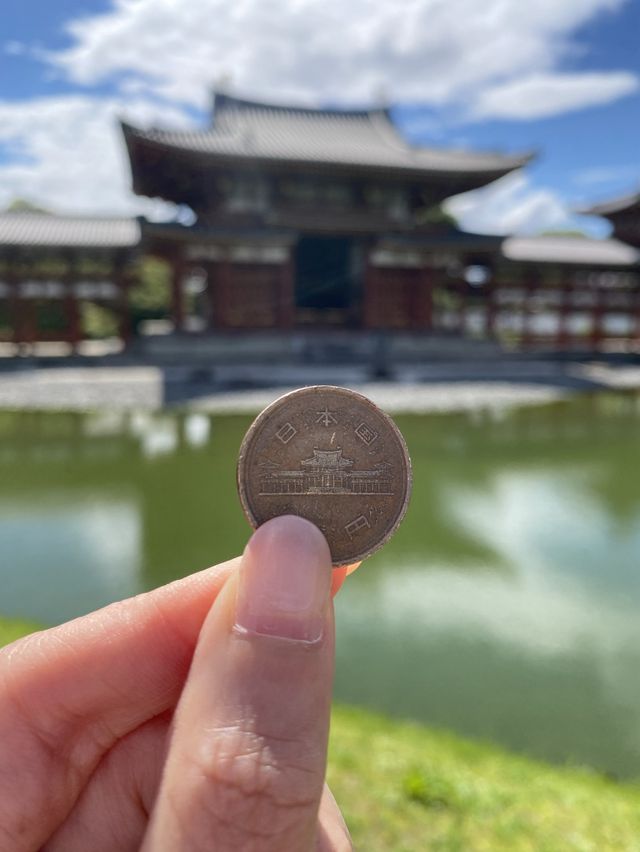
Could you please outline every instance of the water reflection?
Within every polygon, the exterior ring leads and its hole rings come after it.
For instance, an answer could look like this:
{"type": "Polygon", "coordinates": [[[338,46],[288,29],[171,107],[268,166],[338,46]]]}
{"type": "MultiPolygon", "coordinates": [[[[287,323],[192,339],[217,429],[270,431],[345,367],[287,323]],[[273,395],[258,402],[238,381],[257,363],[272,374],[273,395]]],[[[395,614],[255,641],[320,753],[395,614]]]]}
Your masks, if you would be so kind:
{"type": "MultiPolygon", "coordinates": [[[[460,414],[399,417],[414,461],[415,489],[411,509],[398,535],[348,582],[338,601],[337,697],[481,736],[557,760],[574,759],[620,774],[640,774],[640,628],[636,614],[640,598],[640,480],[634,472],[640,452],[640,398],[632,395],[605,394],[529,409],[493,409],[460,414]]],[[[248,530],[235,497],[234,470],[238,447],[251,418],[167,413],[40,414],[0,412],[0,612],[55,622],[234,555],[242,549],[248,530]]]]}
{"type": "Polygon", "coordinates": [[[141,561],[142,539],[141,521],[135,502],[88,492],[85,498],[68,499],[66,494],[53,491],[39,501],[0,503],[0,606],[3,612],[46,624],[53,616],[57,620],[68,619],[101,603],[140,592],[142,585],[137,571],[141,561]]]}

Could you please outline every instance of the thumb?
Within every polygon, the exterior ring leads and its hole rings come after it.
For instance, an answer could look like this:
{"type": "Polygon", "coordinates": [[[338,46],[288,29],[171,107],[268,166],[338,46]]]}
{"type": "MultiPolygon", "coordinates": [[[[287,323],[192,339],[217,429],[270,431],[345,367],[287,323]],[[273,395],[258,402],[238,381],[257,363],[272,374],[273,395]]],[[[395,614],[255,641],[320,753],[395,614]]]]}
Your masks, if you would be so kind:
{"type": "Polygon", "coordinates": [[[311,852],[315,845],[318,813],[325,773],[334,659],[333,610],[330,602],[331,562],[328,546],[320,531],[309,522],[291,515],[269,521],[255,532],[242,557],[239,570],[229,578],[204,623],[192,665],[177,711],[163,779],[143,848],[144,852],[183,852],[203,849],[219,851],[256,850],[263,852],[311,852]]]}

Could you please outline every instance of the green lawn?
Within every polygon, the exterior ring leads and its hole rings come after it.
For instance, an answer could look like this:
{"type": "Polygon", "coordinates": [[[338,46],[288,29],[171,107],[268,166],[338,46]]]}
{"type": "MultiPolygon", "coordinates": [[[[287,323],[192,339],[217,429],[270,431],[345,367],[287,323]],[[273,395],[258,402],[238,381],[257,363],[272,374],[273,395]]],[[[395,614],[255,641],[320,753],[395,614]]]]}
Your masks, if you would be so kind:
{"type": "Polygon", "coordinates": [[[24,635],[38,628],[38,626],[25,621],[17,620],[10,620],[0,617],[0,647],[7,644],[24,635]]]}
{"type": "MultiPolygon", "coordinates": [[[[357,709],[336,707],[333,714],[329,771],[329,781],[352,832],[356,849],[362,852],[424,852],[431,850],[466,852],[640,852],[640,786],[616,783],[588,770],[554,767],[515,755],[488,744],[480,744],[415,724],[401,723],[357,709]]],[[[26,623],[0,620],[0,646],[33,629],[26,623]]]]}
{"type": "Polygon", "coordinates": [[[454,852],[507,852],[595,852],[640,850],[640,786],[618,784],[588,770],[554,767],[509,753],[491,745],[470,742],[456,736],[409,723],[401,723],[355,709],[337,707],[333,715],[329,781],[352,832],[356,849],[370,852],[420,852],[424,850],[445,850],[454,852]]]}

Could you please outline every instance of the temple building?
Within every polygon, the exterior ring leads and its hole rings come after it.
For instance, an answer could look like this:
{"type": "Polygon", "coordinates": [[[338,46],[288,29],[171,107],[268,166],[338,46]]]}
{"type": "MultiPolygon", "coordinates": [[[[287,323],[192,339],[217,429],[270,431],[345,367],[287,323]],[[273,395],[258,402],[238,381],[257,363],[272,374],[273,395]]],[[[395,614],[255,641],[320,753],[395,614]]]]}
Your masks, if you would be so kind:
{"type": "Polygon", "coordinates": [[[633,246],[640,247],[640,191],[596,205],[583,211],[585,214],[601,216],[607,219],[612,224],[614,237],[633,246]]]}
{"type": "Polygon", "coordinates": [[[328,450],[314,448],[312,457],[300,461],[301,469],[283,470],[273,464],[264,465],[260,480],[260,494],[265,495],[295,494],[302,495],[337,495],[346,494],[389,495],[393,493],[392,483],[387,464],[379,464],[369,470],[352,470],[353,460],[344,457],[342,449],[328,450]]]}
{"type": "Polygon", "coordinates": [[[177,329],[185,327],[183,283],[187,267],[203,269],[207,280],[205,325],[207,329],[288,328],[303,326],[430,328],[435,274],[446,273],[452,257],[468,263],[484,263],[496,249],[497,240],[460,232],[431,223],[430,218],[447,196],[482,187],[526,163],[529,157],[414,148],[400,136],[387,110],[347,111],[293,108],[244,101],[217,94],[211,128],[199,131],[142,130],[123,125],[136,193],[189,206],[197,218],[193,227],[145,224],[142,235],[146,249],[169,259],[174,269],[174,321],[177,329]]]}
{"type": "Polygon", "coordinates": [[[105,306],[113,318],[113,331],[126,345],[131,333],[128,293],[133,280],[131,266],[141,238],[140,224],[136,219],[75,217],[60,216],[32,211],[0,214],[0,339],[27,345],[40,341],[63,341],[75,348],[82,339],[81,310],[85,304],[105,306]]]}
{"type": "Polygon", "coordinates": [[[398,351],[424,358],[430,342],[466,338],[493,340],[510,347],[540,347],[553,350],[639,347],[640,339],[640,257],[639,196],[584,212],[608,217],[614,225],[614,239],[492,236],[461,231],[440,209],[448,197],[487,185],[530,162],[531,154],[511,155],[412,146],[401,136],[388,109],[355,110],[317,109],[259,103],[217,93],[210,127],[196,131],[122,126],[135,194],[172,203],[189,212],[190,221],[152,222],[142,219],[77,219],[34,213],[0,214],[0,338],[21,345],[40,340],[63,340],[77,348],[83,334],[77,317],[88,302],[110,311],[125,344],[132,338],[127,295],[136,282],[136,257],[152,254],[169,264],[172,302],[167,310],[164,339],[138,338],[135,344],[151,352],[163,342],[165,350],[183,353],[196,346],[213,358],[270,340],[254,350],[257,358],[292,357],[319,331],[350,349],[372,354],[382,331],[398,351]]]}

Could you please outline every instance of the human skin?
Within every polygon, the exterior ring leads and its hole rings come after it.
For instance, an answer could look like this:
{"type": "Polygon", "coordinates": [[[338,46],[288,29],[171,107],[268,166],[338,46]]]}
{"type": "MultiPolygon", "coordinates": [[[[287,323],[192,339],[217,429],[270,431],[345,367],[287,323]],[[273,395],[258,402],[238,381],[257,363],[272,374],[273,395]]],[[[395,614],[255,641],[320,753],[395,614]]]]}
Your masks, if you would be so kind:
{"type": "Polygon", "coordinates": [[[332,570],[327,542],[317,528],[303,519],[290,516],[273,519],[254,533],[241,557],[47,631],[31,635],[0,650],[0,852],[126,852],[140,849],[146,852],[348,852],[352,847],[342,816],[324,781],[334,659],[333,597],[345,579],[347,568],[332,570]]]}

